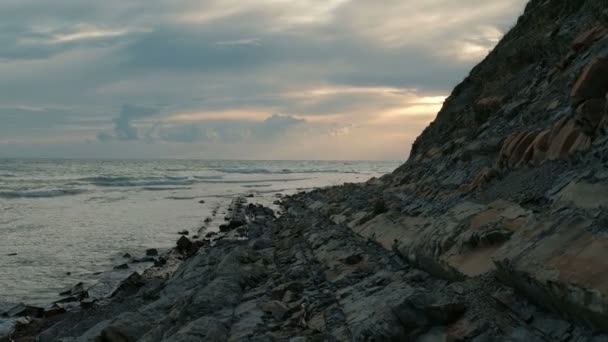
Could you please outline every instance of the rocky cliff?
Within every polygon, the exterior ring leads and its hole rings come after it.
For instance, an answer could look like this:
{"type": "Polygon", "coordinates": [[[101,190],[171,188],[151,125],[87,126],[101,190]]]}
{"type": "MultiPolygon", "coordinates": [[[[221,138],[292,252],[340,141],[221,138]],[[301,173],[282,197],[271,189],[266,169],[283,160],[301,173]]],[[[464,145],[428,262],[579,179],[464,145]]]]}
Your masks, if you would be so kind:
{"type": "Polygon", "coordinates": [[[243,215],[247,221],[226,228],[228,235],[206,240],[198,252],[194,250],[170,279],[143,282],[120,293],[111,304],[63,320],[40,334],[41,340],[148,341],[386,341],[608,341],[608,325],[608,114],[605,107],[608,90],[608,0],[532,0],[515,26],[489,55],[456,87],[435,120],[415,142],[409,161],[390,175],[361,184],[351,184],[304,193],[282,199],[283,213],[277,219],[268,210],[251,205],[243,215]]]}
{"type": "Polygon", "coordinates": [[[378,182],[386,197],[403,199],[400,205],[359,229],[364,234],[378,226],[388,227],[395,235],[392,245],[412,263],[430,263],[440,275],[454,279],[495,272],[498,278],[543,307],[554,310],[582,323],[608,330],[608,279],[605,275],[608,270],[608,217],[605,210],[608,203],[608,153],[606,97],[608,90],[608,1],[533,0],[528,4],[524,14],[491,54],[454,90],[435,120],[415,142],[409,161],[393,174],[378,182]],[[380,223],[390,218],[394,224],[380,223]]]}

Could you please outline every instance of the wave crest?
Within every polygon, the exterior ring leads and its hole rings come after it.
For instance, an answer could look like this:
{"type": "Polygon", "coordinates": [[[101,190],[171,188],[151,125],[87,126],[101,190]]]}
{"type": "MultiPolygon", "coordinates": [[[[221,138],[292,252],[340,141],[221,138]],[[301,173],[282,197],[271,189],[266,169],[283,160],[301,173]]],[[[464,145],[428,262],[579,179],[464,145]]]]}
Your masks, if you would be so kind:
{"type": "Polygon", "coordinates": [[[195,181],[186,177],[175,177],[171,176],[159,177],[147,177],[143,178],[99,176],[79,179],[82,181],[101,187],[129,187],[162,186],[192,185],[195,181]]]}
{"type": "Polygon", "coordinates": [[[47,190],[38,190],[16,191],[10,191],[0,192],[0,198],[6,198],[10,199],[19,198],[48,198],[65,196],[69,196],[81,194],[89,191],[85,189],[49,189],[47,190]]]}

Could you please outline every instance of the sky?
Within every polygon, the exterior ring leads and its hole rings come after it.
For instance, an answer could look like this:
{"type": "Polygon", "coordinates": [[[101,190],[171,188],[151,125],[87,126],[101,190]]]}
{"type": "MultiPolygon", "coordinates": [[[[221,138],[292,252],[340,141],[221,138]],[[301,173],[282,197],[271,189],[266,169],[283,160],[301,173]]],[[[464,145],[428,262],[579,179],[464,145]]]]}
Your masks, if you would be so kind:
{"type": "Polygon", "coordinates": [[[1,0],[0,11],[0,157],[97,158],[289,159],[356,160],[406,160],[413,140],[432,121],[451,90],[490,51],[523,11],[526,0],[114,0],[95,1],[73,0],[1,0]]]}

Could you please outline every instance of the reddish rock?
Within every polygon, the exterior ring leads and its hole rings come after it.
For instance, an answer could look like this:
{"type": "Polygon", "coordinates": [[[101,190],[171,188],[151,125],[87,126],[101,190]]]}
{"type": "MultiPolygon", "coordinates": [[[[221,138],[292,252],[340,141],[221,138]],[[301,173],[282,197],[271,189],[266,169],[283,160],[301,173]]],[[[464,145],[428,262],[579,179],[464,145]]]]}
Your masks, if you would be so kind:
{"type": "Polygon", "coordinates": [[[604,117],[606,102],[607,101],[603,98],[599,99],[594,99],[588,100],[584,102],[577,108],[576,114],[576,121],[587,134],[592,135],[604,117]]]}
{"type": "Polygon", "coordinates": [[[600,39],[604,37],[608,34],[608,28],[601,24],[600,24],[579,34],[575,39],[572,44],[572,49],[577,52],[580,52],[588,48],[595,42],[600,39]]]}
{"type": "Polygon", "coordinates": [[[552,136],[550,146],[547,153],[547,158],[553,160],[561,159],[564,160],[570,159],[575,153],[588,150],[590,147],[591,141],[590,137],[583,132],[580,127],[577,126],[574,120],[570,120],[565,124],[552,136]]]}
{"type": "Polygon", "coordinates": [[[603,99],[608,91],[608,58],[597,58],[586,67],[572,88],[571,95],[572,100],[575,105],[579,104],[584,101],[590,99],[603,99]]]}
{"type": "Polygon", "coordinates": [[[524,155],[525,162],[534,165],[538,165],[542,163],[546,158],[546,154],[550,143],[549,139],[550,135],[550,130],[546,130],[541,132],[537,135],[535,139],[524,155]]]}
{"type": "Polygon", "coordinates": [[[497,171],[492,168],[484,168],[476,177],[471,183],[461,186],[459,190],[465,192],[469,192],[477,189],[481,187],[490,181],[498,175],[497,171]]]}

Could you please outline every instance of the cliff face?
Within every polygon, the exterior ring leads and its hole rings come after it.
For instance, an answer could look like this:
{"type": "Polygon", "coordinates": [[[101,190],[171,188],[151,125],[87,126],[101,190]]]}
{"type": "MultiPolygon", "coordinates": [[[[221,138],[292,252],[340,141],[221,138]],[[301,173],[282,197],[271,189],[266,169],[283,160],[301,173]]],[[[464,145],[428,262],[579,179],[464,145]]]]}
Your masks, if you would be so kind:
{"type": "MultiPolygon", "coordinates": [[[[354,232],[396,252],[413,266],[453,283],[467,282],[486,276],[512,289],[532,302],[571,321],[608,332],[608,129],[608,113],[606,103],[608,91],[608,0],[532,0],[515,26],[461,84],[456,87],[433,122],[414,143],[409,160],[392,174],[365,184],[320,191],[315,199],[307,198],[308,205],[317,205],[325,215],[351,228],[354,232]]],[[[540,319],[512,308],[515,317],[532,325],[540,319]]],[[[545,338],[570,340],[573,336],[545,336],[545,338]]]]}
{"type": "Polygon", "coordinates": [[[408,162],[390,175],[373,183],[383,191],[382,199],[386,202],[399,199],[389,212],[361,225],[355,224],[355,230],[377,239],[398,250],[411,262],[447,278],[457,279],[495,272],[501,281],[512,286],[535,302],[593,326],[608,330],[608,230],[608,152],[606,96],[608,92],[608,2],[604,0],[569,1],[565,0],[532,0],[515,26],[489,55],[453,92],[434,121],[415,142],[408,162]],[[390,239],[377,236],[390,235],[390,239]]]}
{"type": "Polygon", "coordinates": [[[583,69],[594,58],[606,54],[606,44],[598,41],[605,36],[606,10],[607,1],[597,0],[578,1],[556,0],[533,0],[527,6],[525,12],[519,19],[516,25],[500,42],[484,61],[474,68],[466,79],[456,87],[435,120],[415,142],[410,160],[418,160],[435,147],[448,154],[473,141],[503,139],[512,132],[546,128],[548,123],[554,122],[566,114],[572,103],[569,98],[571,88],[583,69]],[[451,143],[451,150],[444,148],[451,143]]]}

